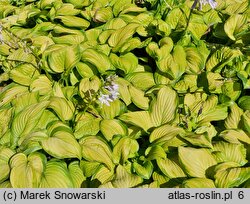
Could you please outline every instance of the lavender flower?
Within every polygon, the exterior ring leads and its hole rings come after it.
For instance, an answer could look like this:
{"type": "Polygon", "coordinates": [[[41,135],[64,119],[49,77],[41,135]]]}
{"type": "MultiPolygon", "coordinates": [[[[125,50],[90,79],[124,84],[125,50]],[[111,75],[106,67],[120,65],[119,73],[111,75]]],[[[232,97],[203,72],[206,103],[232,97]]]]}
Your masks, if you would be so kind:
{"type": "Polygon", "coordinates": [[[111,75],[113,76],[108,76],[105,81],[105,85],[104,88],[105,93],[109,92],[107,94],[101,93],[99,98],[97,99],[99,100],[101,104],[106,104],[108,106],[111,104],[109,103],[117,99],[119,95],[119,88],[118,84],[115,83],[115,81],[117,77],[117,75],[111,75]]]}
{"type": "Polygon", "coordinates": [[[102,104],[107,104],[105,105],[110,106],[109,102],[112,102],[112,99],[110,99],[110,96],[105,94],[101,94],[99,98],[98,99],[101,103],[102,104]]]}
{"type": "Polygon", "coordinates": [[[208,4],[209,4],[212,9],[215,9],[217,5],[217,1],[216,3],[215,0],[195,0],[195,1],[192,6],[192,9],[194,9],[199,2],[199,10],[202,10],[202,6],[208,4]]]}

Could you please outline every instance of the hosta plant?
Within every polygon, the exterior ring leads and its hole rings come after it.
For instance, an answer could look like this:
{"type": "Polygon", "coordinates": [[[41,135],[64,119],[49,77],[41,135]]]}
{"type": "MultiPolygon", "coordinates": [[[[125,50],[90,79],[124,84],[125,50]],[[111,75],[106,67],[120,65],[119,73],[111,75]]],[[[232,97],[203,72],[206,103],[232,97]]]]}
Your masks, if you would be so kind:
{"type": "Polygon", "coordinates": [[[141,187],[146,188],[172,187],[191,188],[213,188],[250,187],[250,51],[250,17],[249,1],[245,0],[115,0],[32,0],[26,1],[0,0],[0,187],[29,188],[78,188],[82,187],[119,188],[141,187]]]}

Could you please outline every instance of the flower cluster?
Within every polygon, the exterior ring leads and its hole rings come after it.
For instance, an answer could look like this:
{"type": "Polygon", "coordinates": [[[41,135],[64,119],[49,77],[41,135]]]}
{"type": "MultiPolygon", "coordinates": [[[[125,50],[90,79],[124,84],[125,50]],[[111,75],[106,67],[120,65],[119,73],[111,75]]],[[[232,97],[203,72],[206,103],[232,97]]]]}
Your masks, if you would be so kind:
{"type": "Polygon", "coordinates": [[[199,2],[199,10],[202,10],[202,6],[208,4],[209,4],[212,9],[215,9],[217,5],[217,1],[216,3],[215,0],[195,0],[194,5],[193,3],[192,9],[194,9],[199,2]]]}
{"type": "Polygon", "coordinates": [[[119,88],[118,84],[115,83],[116,78],[117,80],[117,75],[111,75],[113,76],[108,76],[105,81],[104,90],[105,88],[105,95],[102,91],[98,99],[99,100],[101,104],[107,104],[105,105],[110,106],[110,102],[111,102],[117,99],[119,95],[119,91],[118,93],[119,88]]]}

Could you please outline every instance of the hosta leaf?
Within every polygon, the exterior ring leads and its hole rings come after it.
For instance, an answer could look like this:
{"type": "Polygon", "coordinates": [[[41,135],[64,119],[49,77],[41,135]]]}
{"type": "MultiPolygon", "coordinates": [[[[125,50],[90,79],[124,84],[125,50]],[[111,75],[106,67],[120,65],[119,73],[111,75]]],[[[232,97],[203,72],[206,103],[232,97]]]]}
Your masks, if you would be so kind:
{"type": "Polygon", "coordinates": [[[7,58],[7,60],[12,60],[18,62],[26,62],[31,65],[37,67],[37,66],[34,55],[29,52],[28,52],[23,49],[20,48],[16,50],[11,53],[7,58]]]}
{"type": "Polygon", "coordinates": [[[55,7],[56,11],[56,14],[59,15],[71,15],[73,16],[79,14],[80,12],[79,10],[75,9],[73,5],[69,3],[63,3],[65,4],[60,4],[56,6],[58,7],[55,7]]]}
{"type": "Polygon", "coordinates": [[[53,96],[55,97],[51,97],[50,102],[48,106],[48,108],[50,108],[55,111],[59,118],[63,121],[72,119],[74,112],[75,108],[73,103],[71,101],[67,100],[64,98],[53,96]]]}
{"type": "Polygon", "coordinates": [[[173,50],[173,59],[179,66],[178,65],[178,70],[174,70],[172,71],[177,79],[178,78],[185,72],[185,71],[187,64],[186,57],[186,53],[183,47],[179,45],[176,45],[173,50]]]}
{"type": "Polygon", "coordinates": [[[65,163],[61,161],[55,160],[50,160],[46,165],[46,166],[43,173],[39,187],[40,188],[73,188],[74,186],[73,182],[70,177],[70,174],[65,163]]]}
{"type": "Polygon", "coordinates": [[[204,61],[203,61],[202,57],[197,48],[191,47],[189,47],[185,49],[186,53],[187,66],[188,72],[189,73],[199,73],[201,69],[203,69],[205,65],[204,61]]]}
{"type": "Polygon", "coordinates": [[[117,55],[113,54],[110,55],[110,59],[111,59],[113,65],[117,68],[123,70],[125,74],[131,73],[137,68],[138,64],[138,58],[132,53],[130,52],[126,54],[119,57],[117,55]]]}
{"type": "Polygon", "coordinates": [[[152,120],[153,124],[155,124],[155,126],[159,126],[163,124],[167,123],[171,121],[175,118],[176,109],[178,104],[178,100],[177,95],[175,91],[168,87],[164,87],[160,89],[157,95],[157,99],[153,100],[151,104],[150,111],[150,116],[152,120]]]}
{"type": "Polygon", "coordinates": [[[33,93],[28,92],[26,93],[25,93],[18,97],[13,100],[12,103],[15,108],[15,115],[16,115],[21,111],[27,107],[33,104],[37,104],[39,99],[39,96],[37,92],[33,92],[33,93]]]}
{"type": "Polygon", "coordinates": [[[81,160],[80,162],[80,166],[82,170],[85,177],[90,177],[96,173],[102,164],[101,164],[98,162],[92,162],[81,160]]]}
{"type": "Polygon", "coordinates": [[[110,20],[105,24],[104,23],[104,28],[107,30],[116,30],[121,28],[127,25],[127,24],[124,20],[119,17],[115,18],[114,18],[110,20]]]}
{"type": "Polygon", "coordinates": [[[96,179],[102,183],[100,184],[103,184],[110,181],[114,176],[114,171],[107,168],[106,166],[102,165],[100,166],[99,167],[97,171],[92,177],[91,179],[94,180],[96,179]]]}
{"type": "Polygon", "coordinates": [[[139,149],[139,145],[137,141],[133,139],[126,137],[122,137],[114,147],[113,150],[113,159],[114,163],[119,164],[119,163],[124,164],[125,161],[129,158],[133,158],[139,149]]]}
{"type": "Polygon", "coordinates": [[[40,153],[31,153],[27,158],[23,153],[19,153],[17,154],[11,158],[10,162],[11,170],[10,179],[11,185],[15,188],[30,188],[39,187],[39,186],[43,173],[45,167],[46,159],[45,155],[44,155],[40,153]]]}
{"type": "Polygon", "coordinates": [[[100,73],[104,73],[106,71],[112,69],[111,63],[109,59],[106,55],[101,52],[99,52],[93,49],[88,49],[84,51],[81,56],[81,60],[84,62],[87,62],[94,65],[98,70],[100,73]]]}
{"type": "Polygon", "coordinates": [[[87,63],[80,62],[79,61],[76,65],[77,72],[84,78],[87,77],[85,78],[90,78],[97,74],[98,72],[95,66],[87,63]]]}
{"type": "Polygon", "coordinates": [[[6,56],[10,55],[9,46],[5,44],[1,44],[0,47],[0,54],[6,56]]]}
{"type": "Polygon", "coordinates": [[[154,181],[158,181],[156,182],[160,185],[165,183],[169,181],[169,178],[167,176],[159,174],[160,173],[154,172],[153,173],[152,177],[154,181]]]}
{"type": "Polygon", "coordinates": [[[0,109],[0,119],[1,117],[0,124],[0,137],[6,133],[9,127],[9,122],[11,122],[12,113],[13,109],[9,108],[7,109],[0,109]]]}
{"type": "Polygon", "coordinates": [[[123,136],[127,135],[128,131],[126,126],[120,121],[115,119],[105,119],[101,121],[100,125],[100,129],[102,133],[106,139],[106,140],[111,141],[114,136],[119,135],[123,136]]]}
{"type": "Polygon", "coordinates": [[[210,167],[216,164],[217,164],[217,162],[209,151],[209,150],[202,148],[204,149],[197,149],[189,147],[180,147],[178,148],[179,152],[179,159],[181,163],[184,168],[186,173],[190,176],[194,177],[205,178],[206,170],[210,167]]]}
{"type": "Polygon", "coordinates": [[[133,168],[136,173],[141,177],[144,179],[150,179],[151,175],[152,175],[154,166],[153,165],[151,161],[146,161],[146,162],[142,164],[142,165],[136,162],[133,163],[133,168]]]}
{"type": "Polygon", "coordinates": [[[243,30],[243,28],[241,27],[245,26],[245,25],[247,21],[247,15],[233,14],[235,15],[230,16],[226,21],[224,25],[224,29],[226,34],[227,34],[230,39],[235,40],[236,40],[237,37],[236,37],[239,31],[243,30]]]}
{"type": "Polygon", "coordinates": [[[12,83],[8,85],[2,90],[1,89],[0,96],[0,105],[1,107],[6,105],[12,101],[13,99],[19,95],[21,95],[26,92],[27,94],[28,90],[28,87],[22,86],[12,83]]]}
{"type": "Polygon", "coordinates": [[[142,42],[141,41],[139,37],[133,37],[135,38],[128,39],[127,42],[122,45],[119,51],[121,53],[126,53],[130,52],[135,49],[139,49],[144,47],[148,45],[147,44],[153,39],[149,38],[142,42]]]}
{"type": "Polygon", "coordinates": [[[223,142],[219,142],[215,144],[214,145],[214,149],[217,161],[220,162],[233,162],[237,163],[241,166],[242,166],[247,163],[246,156],[246,150],[242,144],[234,144],[223,142]]]}
{"type": "Polygon", "coordinates": [[[205,178],[193,178],[186,180],[182,183],[182,187],[185,188],[215,188],[215,184],[214,184],[213,180],[205,178]]]}
{"type": "Polygon", "coordinates": [[[246,111],[243,115],[242,117],[243,127],[244,125],[244,130],[250,134],[250,111],[246,111]]]}
{"type": "Polygon", "coordinates": [[[53,27],[53,31],[58,34],[69,34],[78,35],[82,35],[83,33],[83,32],[77,29],[69,28],[63,26],[59,24],[57,24],[53,27]]]}
{"type": "Polygon", "coordinates": [[[154,78],[153,79],[153,74],[149,72],[136,72],[138,73],[133,73],[129,74],[126,76],[126,80],[128,80],[130,82],[136,87],[142,90],[146,90],[150,88],[155,85],[154,78]]]}
{"type": "Polygon", "coordinates": [[[88,161],[95,162],[93,161],[105,164],[110,170],[113,169],[114,163],[113,165],[112,157],[112,153],[110,148],[109,145],[100,138],[96,136],[88,136],[90,137],[85,137],[81,139],[79,143],[82,148],[82,157],[88,161]]]}
{"type": "Polygon", "coordinates": [[[0,148],[0,167],[1,165],[0,174],[0,183],[1,183],[7,179],[9,178],[10,170],[11,170],[9,165],[9,161],[11,157],[15,154],[15,152],[9,148],[0,148]]]}
{"type": "Polygon", "coordinates": [[[167,158],[163,159],[160,158],[156,160],[157,162],[158,167],[159,167],[163,174],[164,173],[167,177],[171,178],[186,177],[186,175],[180,167],[180,166],[173,161],[167,158]]]}
{"type": "Polygon", "coordinates": [[[112,8],[110,7],[107,7],[103,8],[97,9],[94,15],[94,21],[99,22],[103,22],[103,23],[108,21],[109,20],[113,17],[112,8]]]}
{"type": "Polygon", "coordinates": [[[76,46],[70,46],[53,50],[48,56],[48,64],[52,72],[59,73],[61,73],[65,71],[69,72],[80,60],[80,49],[78,45],[76,46]]]}
{"type": "Polygon", "coordinates": [[[100,79],[96,76],[94,76],[90,78],[85,78],[80,81],[79,86],[79,91],[82,98],[89,97],[90,97],[96,93],[99,89],[101,87],[101,83],[100,79]]]}
{"type": "Polygon", "coordinates": [[[117,81],[118,87],[119,85],[119,90],[120,98],[124,101],[127,106],[131,103],[131,98],[128,87],[131,84],[128,81],[122,78],[118,78],[117,81]]]}
{"type": "Polygon", "coordinates": [[[42,115],[45,108],[47,107],[48,103],[47,101],[46,101],[35,104],[33,104],[27,107],[17,114],[16,116],[13,120],[11,127],[11,131],[13,135],[12,141],[15,145],[16,142],[16,139],[24,136],[33,130],[36,126],[39,120],[42,115]]]}
{"type": "Polygon", "coordinates": [[[70,27],[74,27],[84,29],[88,28],[90,24],[91,23],[86,20],[85,19],[74,16],[58,16],[56,17],[55,18],[55,19],[59,19],[65,26],[70,27]]]}
{"type": "Polygon", "coordinates": [[[116,172],[114,180],[111,181],[114,187],[117,188],[127,188],[134,187],[138,185],[143,182],[143,179],[139,176],[129,173],[123,166],[119,165],[116,169],[116,172]]]}
{"type": "Polygon", "coordinates": [[[154,129],[152,133],[150,135],[149,139],[150,143],[159,143],[163,142],[167,140],[170,140],[180,134],[185,132],[182,128],[178,127],[171,126],[171,125],[166,124],[164,125],[163,125],[154,129]]]}
{"type": "Polygon", "coordinates": [[[126,43],[127,40],[132,37],[132,36],[136,31],[136,30],[139,25],[140,24],[135,23],[131,23],[127,25],[126,26],[119,29],[112,33],[108,41],[108,44],[112,47],[114,52],[117,52],[121,46],[125,43],[126,43]]]}
{"type": "Polygon", "coordinates": [[[16,68],[11,70],[10,73],[10,78],[17,83],[25,86],[29,86],[32,82],[39,74],[38,70],[33,66],[29,64],[24,64],[20,65],[16,68]]]}
{"type": "Polygon", "coordinates": [[[39,75],[38,78],[37,78],[30,84],[30,88],[32,92],[34,92],[38,91],[40,95],[43,95],[50,94],[50,93],[52,90],[52,82],[44,75],[39,75]]]}
{"type": "Polygon", "coordinates": [[[233,100],[234,101],[236,101],[239,97],[241,95],[242,89],[242,85],[240,83],[236,82],[226,82],[222,85],[221,89],[222,87],[222,93],[233,100]]]}
{"type": "Polygon", "coordinates": [[[1,190],[3,188],[13,188],[11,185],[10,181],[8,180],[6,181],[5,181],[1,183],[0,182],[0,186],[1,190]]]}
{"type": "Polygon", "coordinates": [[[166,17],[165,21],[171,26],[171,29],[177,29],[177,30],[181,28],[185,28],[186,26],[186,19],[185,15],[180,8],[176,7],[177,8],[172,9],[168,14],[166,17]]]}
{"type": "Polygon", "coordinates": [[[21,152],[25,154],[29,154],[31,153],[39,150],[42,149],[40,142],[48,137],[48,136],[45,131],[38,131],[31,133],[26,136],[26,137],[19,139],[18,143],[19,145],[19,150],[24,152],[21,152]]]}
{"type": "Polygon", "coordinates": [[[111,102],[109,106],[108,106],[105,104],[103,104],[101,108],[100,113],[104,120],[105,119],[113,119],[117,116],[118,116],[124,112],[126,108],[123,103],[119,100],[114,100],[116,101],[111,102]]]}
{"type": "Polygon", "coordinates": [[[122,10],[128,6],[131,6],[131,1],[127,0],[123,0],[119,1],[113,1],[114,5],[113,6],[113,12],[116,17],[122,10]]]}
{"type": "Polygon", "coordinates": [[[166,153],[162,147],[158,145],[156,145],[151,147],[150,147],[146,149],[145,154],[146,155],[148,160],[161,159],[166,159],[166,153]]]}
{"type": "Polygon", "coordinates": [[[86,113],[82,115],[81,115],[79,119],[77,121],[76,125],[74,129],[74,134],[77,139],[79,139],[83,137],[84,136],[91,135],[95,135],[99,132],[100,128],[100,118],[95,118],[93,115],[86,113]]]}
{"type": "Polygon", "coordinates": [[[59,159],[70,158],[76,158],[81,159],[81,148],[77,141],[71,133],[64,131],[64,129],[63,128],[59,129],[61,127],[57,127],[59,128],[55,129],[52,135],[46,139],[40,142],[43,148],[46,152],[54,157],[59,159]]]}
{"type": "Polygon", "coordinates": [[[250,167],[245,167],[247,168],[230,168],[216,172],[215,177],[215,184],[217,188],[226,188],[237,187],[241,184],[243,183],[250,178],[250,167]]]}
{"type": "Polygon", "coordinates": [[[240,144],[241,141],[246,143],[249,144],[250,144],[250,138],[243,130],[237,129],[235,130],[225,130],[221,132],[219,136],[222,137],[222,138],[230,143],[240,144]]]}
{"type": "Polygon", "coordinates": [[[204,22],[209,26],[219,23],[221,23],[221,21],[222,21],[220,16],[219,15],[215,10],[211,9],[210,11],[205,13],[205,15],[203,15],[204,22]]]}
{"type": "Polygon", "coordinates": [[[157,34],[162,36],[165,37],[165,36],[169,36],[171,32],[171,28],[169,24],[164,21],[160,19],[157,20],[156,32],[157,34]]]}
{"type": "Polygon", "coordinates": [[[209,91],[212,93],[221,93],[222,91],[221,92],[221,87],[223,84],[223,78],[219,73],[207,72],[207,80],[209,88],[209,91]]]}
{"type": "Polygon", "coordinates": [[[244,0],[242,1],[229,1],[227,6],[225,10],[225,13],[229,15],[237,14],[242,13],[246,11],[249,5],[248,3],[249,3],[248,1],[244,0]]]}
{"type": "Polygon", "coordinates": [[[132,112],[126,113],[120,116],[119,119],[127,123],[137,126],[141,128],[145,131],[146,131],[153,126],[150,115],[147,111],[136,111],[132,112]]]}
{"type": "Polygon", "coordinates": [[[141,8],[132,4],[130,5],[126,5],[122,10],[120,14],[124,14],[132,12],[130,13],[137,13],[146,11],[146,8],[141,8]]]}
{"type": "Polygon", "coordinates": [[[230,63],[233,59],[242,55],[242,52],[239,50],[235,49],[231,49],[228,47],[224,47],[221,49],[217,49],[211,56],[207,61],[206,64],[206,70],[209,71],[215,71],[219,72],[225,65],[230,63]]]}
{"type": "Polygon", "coordinates": [[[200,123],[204,123],[212,121],[215,121],[224,120],[227,116],[228,115],[227,108],[226,106],[216,106],[215,108],[206,113],[202,114],[198,117],[200,122],[200,123]]]}
{"type": "Polygon", "coordinates": [[[238,127],[238,125],[241,119],[241,115],[243,114],[242,108],[241,110],[237,105],[238,104],[234,104],[230,106],[230,110],[231,110],[230,114],[228,116],[225,121],[225,127],[228,129],[237,129],[238,127]]]}
{"type": "Polygon", "coordinates": [[[72,181],[74,188],[80,188],[81,186],[81,185],[86,178],[84,177],[83,172],[80,167],[79,165],[79,161],[74,161],[70,163],[68,167],[69,171],[72,181]]]}
{"type": "Polygon", "coordinates": [[[204,23],[203,18],[203,16],[201,15],[193,14],[193,16],[192,14],[188,25],[188,29],[193,35],[196,39],[200,39],[205,33],[208,28],[208,26],[204,23]]]}
{"type": "Polygon", "coordinates": [[[131,97],[132,102],[139,108],[145,110],[147,110],[149,106],[149,101],[148,97],[146,97],[144,96],[144,92],[142,90],[138,89],[133,86],[129,86],[129,90],[131,97]]]}
{"type": "Polygon", "coordinates": [[[70,45],[79,44],[83,42],[84,40],[85,42],[85,36],[83,35],[76,35],[72,34],[70,35],[66,35],[58,37],[54,37],[52,38],[55,43],[58,44],[65,44],[70,45]]]}
{"type": "Polygon", "coordinates": [[[244,96],[240,98],[238,103],[240,108],[242,108],[244,110],[250,110],[250,96],[244,96]]]}
{"type": "Polygon", "coordinates": [[[195,146],[204,147],[212,148],[211,140],[209,138],[207,134],[207,133],[200,134],[192,133],[187,133],[183,135],[181,135],[182,138],[190,143],[195,146]]]}

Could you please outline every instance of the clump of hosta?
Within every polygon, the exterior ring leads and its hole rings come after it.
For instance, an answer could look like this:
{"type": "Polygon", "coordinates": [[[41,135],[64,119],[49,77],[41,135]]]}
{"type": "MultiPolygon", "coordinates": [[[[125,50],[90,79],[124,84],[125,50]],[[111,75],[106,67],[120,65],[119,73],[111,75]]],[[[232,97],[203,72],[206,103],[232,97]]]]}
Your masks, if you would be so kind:
{"type": "Polygon", "coordinates": [[[250,187],[250,100],[249,96],[250,82],[248,0],[178,0],[104,0],[78,1],[72,0],[51,2],[42,0],[21,2],[22,7],[16,1],[0,0],[0,11],[0,187],[29,188],[37,187],[46,188],[73,188],[87,187],[118,188],[141,187],[213,188],[250,187]]]}

